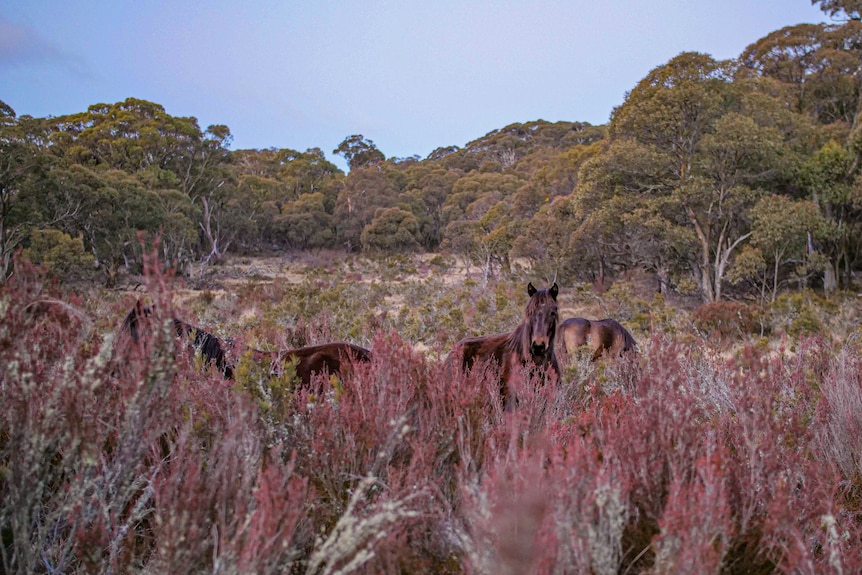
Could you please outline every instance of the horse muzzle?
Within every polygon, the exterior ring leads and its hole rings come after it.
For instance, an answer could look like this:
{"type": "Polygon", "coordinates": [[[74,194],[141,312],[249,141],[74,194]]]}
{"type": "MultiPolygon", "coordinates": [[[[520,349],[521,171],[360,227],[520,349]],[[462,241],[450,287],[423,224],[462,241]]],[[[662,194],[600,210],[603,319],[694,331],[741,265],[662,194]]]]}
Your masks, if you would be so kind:
{"type": "Polygon", "coordinates": [[[532,342],[530,347],[530,351],[533,356],[542,356],[546,354],[549,349],[545,342],[532,342]]]}

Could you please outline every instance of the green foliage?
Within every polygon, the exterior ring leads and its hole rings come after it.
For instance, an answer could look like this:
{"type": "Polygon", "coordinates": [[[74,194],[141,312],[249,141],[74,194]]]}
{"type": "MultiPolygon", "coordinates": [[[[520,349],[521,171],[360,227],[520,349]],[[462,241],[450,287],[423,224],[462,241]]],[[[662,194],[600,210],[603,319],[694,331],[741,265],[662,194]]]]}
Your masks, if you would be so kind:
{"type": "Polygon", "coordinates": [[[377,149],[372,140],[366,139],[361,135],[353,135],[346,138],[333,152],[333,154],[343,155],[351,170],[355,168],[372,166],[385,160],[384,154],[377,149]]]}
{"type": "Polygon", "coordinates": [[[363,250],[375,252],[382,252],[387,253],[416,251],[419,247],[419,225],[414,215],[410,212],[397,208],[378,209],[374,218],[363,230],[360,237],[363,250]]]}
{"type": "Polygon", "coordinates": [[[273,367],[267,363],[255,360],[251,352],[247,352],[239,359],[234,370],[234,387],[239,391],[245,392],[255,401],[262,412],[278,422],[285,415],[294,396],[298,380],[296,373],[296,362],[284,362],[277,367],[277,373],[273,374],[273,367]]]}
{"type": "Polygon", "coordinates": [[[400,174],[394,168],[379,169],[372,167],[357,167],[351,171],[351,177],[347,179],[339,194],[334,214],[338,241],[349,251],[356,251],[361,245],[361,233],[374,218],[378,210],[396,206],[401,189],[400,174]]]}
{"type": "Polygon", "coordinates": [[[320,192],[311,194],[306,194],[284,206],[281,213],[273,218],[273,238],[281,241],[294,249],[312,249],[330,246],[335,236],[332,215],[326,212],[325,201],[325,196],[320,192]]]}
{"type": "Polygon", "coordinates": [[[199,126],[196,118],[171,116],[161,105],[136,98],[90,106],[85,112],[50,118],[16,117],[13,109],[0,105],[0,262],[5,279],[14,253],[35,229],[53,228],[83,239],[85,250],[94,254],[109,283],[143,268],[139,234],[148,244],[158,233],[162,255],[182,273],[204,276],[205,264],[223,262],[227,253],[245,255],[334,249],[385,255],[440,249],[481,268],[486,282],[522,264],[541,277],[606,285],[633,269],[653,274],[664,292],[697,293],[705,301],[722,300],[727,283],[772,299],[790,284],[823,286],[828,293],[852,287],[862,254],[862,187],[857,180],[862,160],[858,79],[862,34],[852,2],[819,2],[825,12],[848,20],[786,27],[751,43],[736,60],[716,60],[708,54],[685,52],[654,68],[629,91],[607,126],[538,120],[504,126],[464,145],[439,148],[425,158],[387,158],[369,138],[352,134],[332,152],[346,158],[351,170],[344,175],[318,148],[229,151],[232,136],[226,125],[199,126]],[[801,228],[813,235],[810,244],[800,246],[801,228]],[[817,218],[801,200],[810,199],[821,213],[817,218]],[[775,219],[785,206],[794,217],[775,219]]]}
{"type": "Polygon", "coordinates": [[[74,238],[58,230],[49,229],[45,230],[32,230],[29,245],[24,251],[23,256],[33,263],[42,265],[48,272],[67,282],[92,278],[94,274],[94,257],[85,251],[83,239],[79,237],[74,238]]]}
{"type": "Polygon", "coordinates": [[[809,290],[805,290],[797,292],[782,294],[771,308],[771,320],[774,330],[786,333],[791,337],[823,335],[826,327],[829,323],[829,316],[835,313],[836,309],[835,303],[821,297],[809,290]]]}

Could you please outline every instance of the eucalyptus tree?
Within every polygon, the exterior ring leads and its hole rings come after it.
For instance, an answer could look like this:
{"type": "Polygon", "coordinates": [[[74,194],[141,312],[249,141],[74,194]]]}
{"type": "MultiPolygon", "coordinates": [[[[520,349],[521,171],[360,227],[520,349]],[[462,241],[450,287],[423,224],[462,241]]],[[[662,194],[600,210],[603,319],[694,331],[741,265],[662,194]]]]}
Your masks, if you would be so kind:
{"type": "Polygon", "coordinates": [[[570,283],[576,280],[587,280],[594,281],[598,278],[592,273],[599,268],[593,261],[588,261],[593,252],[591,242],[581,242],[573,237],[581,227],[578,214],[573,211],[574,205],[570,197],[559,197],[544,206],[529,220],[513,243],[513,256],[528,258],[537,277],[542,277],[549,283],[556,281],[563,283],[570,283]]]}
{"type": "Polygon", "coordinates": [[[334,212],[338,241],[349,251],[358,250],[361,246],[361,235],[364,228],[373,220],[378,209],[396,207],[405,181],[400,169],[388,163],[381,163],[373,166],[352,168],[345,179],[338,196],[334,212]]]}
{"type": "Polygon", "coordinates": [[[351,171],[352,170],[359,167],[368,167],[385,161],[386,157],[377,147],[372,140],[365,138],[362,134],[357,134],[346,137],[332,153],[344,157],[351,171]]]}
{"type": "Polygon", "coordinates": [[[812,141],[815,145],[798,171],[797,183],[802,192],[817,205],[828,222],[831,231],[816,246],[828,260],[823,267],[823,280],[825,291],[830,292],[850,283],[850,275],[859,258],[862,212],[856,180],[862,166],[862,96],[862,25],[857,4],[852,1],[814,1],[836,21],[830,24],[805,24],[783,28],[770,34],[748,47],[740,58],[741,66],[738,74],[771,79],[790,89],[797,111],[808,116],[816,125],[812,141]]]}
{"type": "Polygon", "coordinates": [[[117,169],[136,176],[152,190],[154,185],[159,190],[175,189],[184,195],[188,202],[199,209],[182,211],[195,215],[200,241],[193,249],[196,254],[205,254],[205,261],[221,258],[235,235],[232,224],[224,211],[235,188],[235,181],[228,167],[230,159],[228,149],[231,139],[227,126],[213,125],[202,132],[195,117],[178,117],[168,114],[161,105],[133,98],[112,104],[97,104],[90,106],[86,112],[46,119],[51,131],[45,150],[63,160],[64,165],[86,166],[102,173],[117,169]]]}
{"type": "Polygon", "coordinates": [[[0,283],[4,282],[11,270],[12,255],[29,233],[26,202],[26,185],[32,169],[37,160],[37,149],[28,142],[13,109],[0,100],[0,283]]]}
{"type": "Polygon", "coordinates": [[[858,21],[862,20],[862,0],[812,0],[812,5],[820,5],[821,9],[831,17],[837,19],[844,19],[850,21],[858,21]]]}
{"type": "Polygon", "coordinates": [[[332,214],[327,211],[327,199],[323,192],[305,193],[297,199],[284,205],[279,215],[275,217],[274,224],[279,240],[285,242],[289,248],[296,250],[316,249],[333,247],[335,242],[335,227],[332,214]]]}
{"type": "Polygon", "coordinates": [[[378,208],[372,221],[364,227],[360,239],[363,251],[395,253],[413,252],[420,248],[419,238],[419,224],[412,212],[396,207],[378,208]]]}
{"type": "Polygon", "coordinates": [[[512,210],[512,199],[517,191],[525,183],[522,178],[514,174],[474,171],[457,180],[453,186],[452,192],[446,199],[441,210],[445,223],[443,247],[482,267],[486,278],[490,278],[499,269],[509,267],[510,253],[522,224],[512,210]]]}
{"type": "Polygon", "coordinates": [[[752,228],[751,241],[738,257],[731,274],[738,279],[752,279],[761,290],[761,298],[765,300],[765,294],[768,290],[774,303],[780,286],[794,276],[805,276],[810,268],[819,266],[821,262],[816,261],[816,254],[811,254],[810,247],[814,237],[822,238],[826,231],[827,223],[814,203],[809,200],[796,200],[784,195],[775,194],[762,197],[751,210],[752,228]],[[789,273],[782,273],[782,267],[792,267],[789,273]]]}
{"type": "Polygon", "coordinates": [[[407,170],[408,180],[404,191],[399,195],[398,202],[399,206],[412,212],[417,221],[419,228],[420,243],[427,249],[432,250],[437,248],[442,241],[444,224],[443,207],[455,184],[462,174],[457,170],[445,170],[434,162],[429,161],[425,163],[421,163],[407,170]]]}
{"type": "Polygon", "coordinates": [[[851,151],[836,142],[829,142],[806,160],[799,170],[800,185],[825,218],[828,231],[820,241],[821,249],[829,260],[824,266],[824,290],[831,293],[840,287],[850,288],[852,281],[852,273],[862,256],[862,176],[852,173],[853,156],[851,151]]]}
{"type": "Polygon", "coordinates": [[[705,302],[721,299],[723,283],[732,259],[751,234],[748,211],[761,196],[785,179],[789,164],[784,160],[786,135],[775,123],[788,112],[780,99],[747,98],[748,84],[733,82],[734,62],[717,60],[700,53],[683,53],[651,71],[630,93],[623,104],[615,110],[609,127],[609,149],[584,165],[581,205],[603,218],[590,217],[585,220],[606,230],[619,241],[620,252],[628,251],[659,269],[659,276],[672,274],[671,269],[690,268],[705,302]],[[616,201],[621,214],[588,207],[592,196],[600,202],[616,201]],[[773,114],[763,114],[770,105],[773,114]],[[658,241],[663,235],[668,242],[658,241]]]}

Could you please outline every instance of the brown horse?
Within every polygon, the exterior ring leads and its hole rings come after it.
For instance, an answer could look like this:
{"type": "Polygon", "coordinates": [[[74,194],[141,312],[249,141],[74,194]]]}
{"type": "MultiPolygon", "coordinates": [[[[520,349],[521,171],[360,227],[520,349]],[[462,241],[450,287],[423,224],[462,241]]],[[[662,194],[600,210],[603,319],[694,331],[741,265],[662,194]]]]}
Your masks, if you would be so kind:
{"type": "Polygon", "coordinates": [[[311,382],[313,375],[322,373],[341,376],[350,372],[354,363],[371,361],[371,351],[356,345],[344,342],[336,342],[293,349],[269,352],[255,349],[251,349],[251,359],[257,362],[269,361],[271,374],[280,375],[287,364],[294,363],[296,375],[302,386],[308,386],[311,382]]]}
{"type": "Polygon", "coordinates": [[[631,333],[615,320],[610,318],[599,320],[589,320],[582,318],[570,318],[560,323],[560,331],[564,349],[568,354],[581,346],[589,343],[593,351],[592,361],[595,361],[605,353],[613,357],[621,357],[626,353],[635,350],[637,344],[631,333]]]}
{"type": "MultiPolygon", "coordinates": [[[[271,352],[254,349],[250,350],[252,359],[256,361],[269,361],[271,374],[281,374],[287,362],[295,362],[296,375],[303,385],[308,385],[313,375],[319,373],[339,375],[349,370],[353,362],[369,362],[371,358],[371,351],[349,343],[337,342],[313,346],[271,352]]],[[[235,347],[232,339],[223,340],[203,330],[176,318],[172,318],[177,337],[187,338],[195,352],[199,353],[207,364],[214,363],[226,379],[233,379],[234,365],[228,362],[226,351],[235,347]]],[[[121,329],[130,335],[134,342],[138,342],[143,334],[142,325],[154,312],[152,306],[145,306],[140,299],[125,318],[121,329]]]]}
{"type": "MultiPolygon", "coordinates": [[[[191,348],[202,356],[206,364],[214,363],[225,378],[231,379],[233,375],[233,367],[228,364],[225,350],[233,344],[228,340],[222,340],[216,336],[174,317],[172,318],[174,330],[177,337],[189,341],[191,348]]],[[[125,318],[121,327],[121,332],[128,334],[134,343],[139,343],[144,334],[143,324],[150,321],[155,309],[151,306],[147,306],[139,299],[125,318]]]]}
{"type": "Polygon", "coordinates": [[[446,360],[450,365],[457,360],[462,369],[468,370],[477,364],[493,362],[499,369],[500,388],[507,410],[510,406],[514,394],[508,393],[513,384],[536,373],[556,379],[560,378],[560,368],[555,352],[555,341],[558,311],[557,297],[559,289],[555,282],[549,289],[537,290],[530,282],[526,288],[530,298],[521,321],[512,332],[484,336],[464,338],[456,344],[446,360]]]}

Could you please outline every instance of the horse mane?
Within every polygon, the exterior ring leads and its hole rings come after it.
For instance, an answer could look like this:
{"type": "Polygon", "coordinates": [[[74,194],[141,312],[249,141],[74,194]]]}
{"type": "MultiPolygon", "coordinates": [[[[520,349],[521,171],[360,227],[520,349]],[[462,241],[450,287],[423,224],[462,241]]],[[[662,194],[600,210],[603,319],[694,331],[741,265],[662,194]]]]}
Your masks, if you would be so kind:
{"type": "Polygon", "coordinates": [[[129,334],[133,341],[137,343],[140,339],[141,335],[139,331],[139,323],[141,319],[152,315],[153,311],[153,307],[144,305],[141,299],[138,299],[133,307],[124,318],[120,328],[121,332],[129,334]]]}
{"type": "Polygon", "coordinates": [[[525,315],[520,322],[508,336],[503,344],[505,351],[517,354],[519,360],[523,361],[531,357],[530,346],[530,333],[525,315]]]}
{"type": "MultiPolygon", "coordinates": [[[[225,378],[232,379],[233,375],[233,368],[228,364],[225,349],[229,343],[202,329],[183,321],[176,317],[172,317],[174,331],[177,337],[191,337],[192,345],[201,355],[207,363],[213,362],[225,378]]],[[[151,317],[155,311],[154,306],[145,306],[140,298],[124,318],[120,328],[121,333],[127,333],[135,343],[140,342],[143,335],[140,328],[140,324],[143,319],[151,317]]]]}

